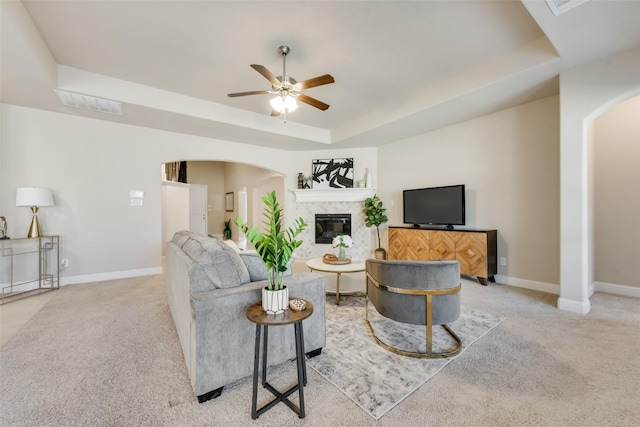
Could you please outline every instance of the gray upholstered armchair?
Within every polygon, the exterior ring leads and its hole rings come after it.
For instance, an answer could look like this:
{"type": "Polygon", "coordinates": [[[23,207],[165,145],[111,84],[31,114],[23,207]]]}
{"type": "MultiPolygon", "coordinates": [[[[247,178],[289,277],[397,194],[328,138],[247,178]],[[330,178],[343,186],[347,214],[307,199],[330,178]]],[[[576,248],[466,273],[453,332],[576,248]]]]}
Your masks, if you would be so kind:
{"type": "Polygon", "coordinates": [[[458,319],[460,314],[460,271],[458,261],[449,260],[435,261],[401,261],[368,259],[366,263],[367,285],[367,301],[366,322],[372,335],[378,344],[390,351],[407,356],[425,358],[438,358],[449,357],[459,353],[461,348],[461,340],[447,324],[458,319]],[[369,300],[381,315],[394,321],[418,325],[426,325],[426,352],[416,352],[399,349],[384,342],[378,337],[369,321],[369,300]],[[432,351],[432,325],[441,325],[456,341],[455,348],[436,353],[432,351]]]}

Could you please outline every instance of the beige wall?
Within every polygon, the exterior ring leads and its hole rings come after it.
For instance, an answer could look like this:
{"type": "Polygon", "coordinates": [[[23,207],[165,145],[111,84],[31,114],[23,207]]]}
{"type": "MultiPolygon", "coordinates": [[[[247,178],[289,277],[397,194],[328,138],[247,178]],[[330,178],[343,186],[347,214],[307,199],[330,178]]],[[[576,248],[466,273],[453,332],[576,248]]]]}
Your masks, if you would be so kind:
{"type": "Polygon", "coordinates": [[[10,237],[24,237],[32,217],[29,209],[15,206],[15,189],[24,186],[44,186],[53,191],[56,206],[42,209],[39,215],[46,234],[60,234],[62,243],[62,258],[69,259],[69,266],[62,271],[63,284],[102,280],[157,273],[162,270],[161,176],[160,169],[163,163],[179,160],[219,160],[225,162],[241,162],[251,165],[265,165],[286,175],[291,175],[292,155],[285,151],[236,143],[145,128],[2,104],[0,151],[0,214],[8,219],[10,237]],[[130,207],[129,190],[145,190],[144,206],[130,207]]]}
{"type": "Polygon", "coordinates": [[[406,189],[458,184],[466,184],[467,227],[498,229],[498,256],[507,258],[507,266],[499,266],[498,273],[507,282],[538,288],[555,287],[559,282],[559,98],[555,96],[421,135],[381,147],[378,154],[378,191],[389,210],[390,224],[402,225],[402,190],[406,189]]]}
{"type": "MultiPolygon", "coordinates": [[[[219,160],[225,163],[225,191],[233,191],[243,184],[250,188],[279,187],[271,179],[282,175],[282,197],[289,210],[293,196],[286,189],[295,188],[297,172],[309,172],[312,158],[354,156],[357,180],[365,167],[371,167],[378,192],[389,209],[391,224],[402,223],[401,191],[406,188],[463,183],[467,185],[468,227],[495,228],[499,231],[499,256],[507,257],[508,265],[499,267],[500,278],[506,283],[535,288],[555,287],[558,282],[559,250],[558,97],[552,97],[381,147],[292,153],[234,143],[182,135],[13,106],[2,105],[0,206],[9,223],[9,236],[18,237],[25,235],[31,216],[29,209],[15,207],[15,188],[22,186],[48,186],[53,190],[57,206],[41,209],[41,221],[47,233],[61,234],[63,257],[70,259],[70,265],[63,273],[70,283],[154,272],[161,264],[160,164],[179,159],[219,160]],[[129,189],[145,190],[144,206],[136,209],[128,206],[129,189]],[[272,168],[261,172],[257,164],[272,168]]],[[[624,202],[638,180],[638,102],[637,97],[603,115],[595,124],[596,176],[596,281],[638,287],[637,254],[638,228],[634,215],[639,208],[612,208],[624,202]],[[619,198],[611,188],[627,191],[619,198]]],[[[235,211],[225,217],[236,219],[235,211]]]]}
{"type": "Polygon", "coordinates": [[[285,185],[285,176],[279,172],[239,163],[227,163],[225,166],[225,192],[234,192],[234,212],[226,212],[226,218],[231,219],[233,240],[237,240],[239,233],[239,229],[235,225],[235,221],[240,214],[239,209],[239,203],[238,195],[241,190],[246,189],[247,195],[247,209],[248,213],[247,222],[251,225],[259,226],[262,221],[262,213],[264,206],[261,199],[268,192],[276,189],[276,195],[283,209],[286,208],[285,185]]]}
{"type": "Polygon", "coordinates": [[[638,190],[640,182],[640,127],[638,121],[640,117],[640,95],[619,104],[596,119],[594,124],[595,146],[595,219],[595,280],[599,282],[636,287],[640,287],[640,221],[640,201],[638,190]]]}
{"type": "Polygon", "coordinates": [[[208,185],[208,202],[209,206],[208,227],[210,234],[222,234],[224,227],[224,221],[231,219],[233,238],[237,238],[237,228],[234,224],[238,214],[238,194],[241,188],[246,187],[249,193],[248,204],[251,223],[260,223],[263,206],[261,199],[269,191],[276,190],[278,199],[284,208],[286,199],[283,174],[263,168],[244,164],[212,161],[189,161],[188,166],[188,183],[208,185]],[[234,211],[226,212],[225,195],[229,192],[234,192],[234,211]]]}

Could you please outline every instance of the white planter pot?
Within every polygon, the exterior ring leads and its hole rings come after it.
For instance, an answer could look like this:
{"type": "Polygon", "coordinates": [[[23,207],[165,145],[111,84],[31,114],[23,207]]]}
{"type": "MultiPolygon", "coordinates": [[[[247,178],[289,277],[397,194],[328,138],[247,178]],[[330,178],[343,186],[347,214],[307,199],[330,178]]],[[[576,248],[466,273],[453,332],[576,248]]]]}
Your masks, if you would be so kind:
{"type": "Polygon", "coordinates": [[[282,313],[289,308],[289,291],[287,287],[285,287],[281,290],[269,290],[266,287],[262,289],[262,306],[264,311],[269,314],[278,314],[282,313]]]}

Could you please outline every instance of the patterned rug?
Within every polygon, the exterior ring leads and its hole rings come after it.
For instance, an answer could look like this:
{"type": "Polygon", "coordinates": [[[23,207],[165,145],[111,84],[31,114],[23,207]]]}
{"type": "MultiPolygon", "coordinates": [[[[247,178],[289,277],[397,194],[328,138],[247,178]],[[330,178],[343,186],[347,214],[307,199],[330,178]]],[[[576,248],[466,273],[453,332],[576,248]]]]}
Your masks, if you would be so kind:
{"type": "MultiPolygon", "coordinates": [[[[307,364],[334,385],[372,417],[377,420],[438,373],[452,360],[462,355],[465,349],[502,322],[504,318],[462,309],[460,318],[449,325],[462,341],[462,350],[457,356],[447,359],[421,359],[397,355],[380,347],[370,335],[365,320],[365,297],[353,297],[341,299],[341,306],[335,306],[335,297],[327,297],[326,311],[327,331],[327,343],[321,355],[308,360],[307,364]]],[[[373,306],[369,304],[369,319],[377,335],[385,342],[408,351],[425,351],[425,326],[409,325],[393,321],[380,316],[373,306]]],[[[439,326],[433,326],[433,351],[454,347],[454,340],[439,326]]]]}

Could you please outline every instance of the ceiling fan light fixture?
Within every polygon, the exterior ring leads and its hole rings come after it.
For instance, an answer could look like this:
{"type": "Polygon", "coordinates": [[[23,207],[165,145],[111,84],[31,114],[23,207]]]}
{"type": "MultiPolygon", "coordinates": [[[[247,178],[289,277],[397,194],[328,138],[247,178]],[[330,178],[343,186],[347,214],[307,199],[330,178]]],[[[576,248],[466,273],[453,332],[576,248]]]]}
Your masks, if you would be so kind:
{"type": "Polygon", "coordinates": [[[278,48],[283,60],[283,72],[281,76],[276,76],[265,67],[258,64],[251,64],[250,66],[268,80],[271,84],[271,90],[262,90],[233,93],[228,94],[229,97],[235,97],[262,94],[268,94],[277,95],[270,100],[270,104],[272,108],[272,116],[294,112],[298,107],[297,101],[299,101],[323,111],[328,109],[329,105],[324,103],[301,92],[307,89],[323,85],[334,83],[335,81],[331,75],[327,74],[299,82],[286,74],[286,56],[290,51],[290,47],[282,45],[278,48]]]}
{"type": "Polygon", "coordinates": [[[293,96],[288,94],[286,95],[279,95],[271,99],[270,102],[271,105],[274,110],[280,113],[291,112],[295,111],[298,107],[296,100],[293,96]]]}
{"type": "Polygon", "coordinates": [[[286,95],[284,98],[284,105],[288,112],[292,112],[296,110],[298,107],[297,101],[294,97],[290,95],[286,95]]]}

